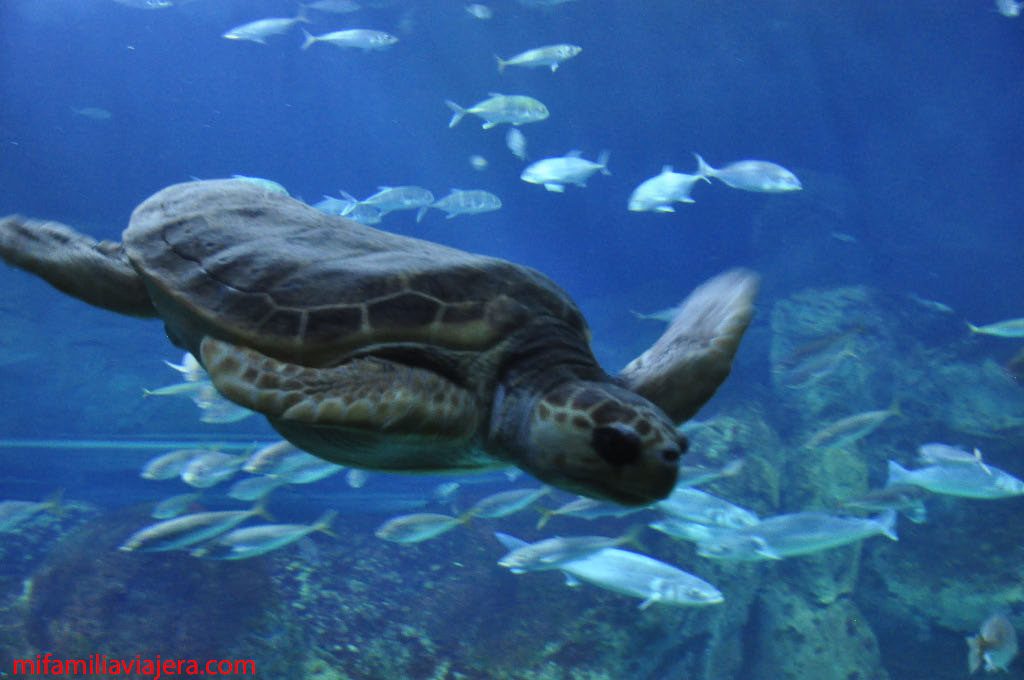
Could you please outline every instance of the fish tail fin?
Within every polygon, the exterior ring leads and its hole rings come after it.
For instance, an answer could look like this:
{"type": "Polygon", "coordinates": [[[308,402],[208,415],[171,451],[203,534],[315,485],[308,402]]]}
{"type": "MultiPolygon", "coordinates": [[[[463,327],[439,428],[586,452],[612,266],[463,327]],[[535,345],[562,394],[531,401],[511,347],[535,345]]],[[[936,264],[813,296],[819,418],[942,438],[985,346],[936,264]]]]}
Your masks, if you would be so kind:
{"type": "Polygon", "coordinates": [[[980,327],[975,325],[970,322],[965,322],[972,334],[979,334],[983,332],[980,327]]]}
{"type": "Polygon", "coordinates": [[[611,175],[611,173],[608,169],[607,166],[610,156],[610,150],[603,150],[598,157],[597,162],[600,167],[600,172],[605,175],[611,175]]]}
{"type": "Polygon", "coordinates": [[[312,526],[312,531],[324,533],[330,536],[337,538],[340,536],[332,530],[331,525],[338,515],[337,511],[332,509],[323,513],[320,518],[316,520],[312,526]]]}
{"type": "Polygon", "coordinates": [[[886,487],[895,486],[902,484],[908,484],[907,479],[910,473],[908,470],[895,461],[889,459],[888,464],[888,476],[886,484],[886,487]]]}
{"type": "Polygon", "coordinates": [[[538,530],[544,528],[544,527],[556,513],[550,509],[544,508],[537,508],[541,516],[537,523],[536,528],[538,530]]]}
{"type": "Polygon", "coordinates": [[[455,518],[459,524],[466,524],[470,522],[476,515],[474,511],[471,509],[455,518]]]}
{"type": "Polygon", "coordinates": [[[449,128],[451,128],[458,124],[466,114],[467,110],[450,100],[445,100],[445,104],[453,111],[453,115],[449,123],[449,128]]]}
{"type": "Polygon", "coordinates": [[[63,502],[64,493],[64,489],[60,488],[45,498],[43,502],[47,511],[58,517],[63,517],[66,510],[66,506],[63,502]]]}
{"type": "Polygon", "coordinates": [[[494,532],[495,538],[506,548],[510,550],[514,550],[528,545],[528,542],[508,534],[501,532],[494,532]]]}
{"type": "Polygon", "coordinates": [[[617,539],[616,543],[620,545],[631,545],[642,550],[644,546],[640,543],[639,538],[647,526],[644,524],[635,524],[630,526],[624,534],[617,539]]]}
{"type": "Polygon", "coordinates": [[[268,500],[268,496],[264,496],[256,501],[251,510],[253,515],[261,517],[269,521],[274,521],[275,519],[269,512],[267,508],[268,500]]]}
{"type": "Polygon", "coordinates": [[[354,196],[343,190],[339,190],[339,194],[349,203],[341,211],[340,215],[345,216],[353,212],[360,202],[354,196]]]}
{"type": "Polygon", "coordinates": [[[496,54],[494,56],[497,62],[497,66],[499,74],[503,73],[508,63],[496,54]]]}
{"type": "Polygon", "coordinates": [[[710,177],[714,176],[716,170],[707,164],[700,154],[694,152],[694,156],[698,164],[697,170],[695,174],[704,180],[710,183],[710,177]]]}
{"type": "Polygon", "coordinates": [[[742,470],[745,465],[745,458],[737,458],[725,464],[721,469],[721,476],[726,478],[736,476],[742,470]]]}
{"type": "Polygon", "coordinates": [[[301,50],[306,50],[312,45],[318,41],[317,37],[313,35],[307,30],[304,28],[302,28],[305,40],[301,46],[301,50]]]}
{"type": "Polygon", "coordinates": [[[415,219],[416,223],[420,223],[428,211],[431,206],[429,205],[424,205],[418,209],[415,219]]]}
{"type": "Polygon", "coordinates": [[[969,673],[974,674],[981,667],[982,657],[981,635],[965,637],[968,648],[968,667],[969,673]]]}
{"type": "Polygon", "coordinates": [[[881,526],[882,530],[882,534],[891,540],[895,541],[899,540],[896,530],[897,512],[893,509],[889,509],[879,515],[875,519],[881,526]]]}

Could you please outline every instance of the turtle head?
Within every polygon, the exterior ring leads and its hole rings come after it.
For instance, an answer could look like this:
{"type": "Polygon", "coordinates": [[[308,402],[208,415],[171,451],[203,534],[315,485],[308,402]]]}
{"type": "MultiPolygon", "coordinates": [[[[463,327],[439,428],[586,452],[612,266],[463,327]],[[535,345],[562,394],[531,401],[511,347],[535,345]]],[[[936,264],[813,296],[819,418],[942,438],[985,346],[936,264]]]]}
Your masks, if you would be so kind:
{"type": "Polygon", "coordinates": [[[667,416],[656,406],[636,394],[609,382],[573,381],[553,388],[535,400],[527,416],[528,423],[524,429],[526,454],[519,459],[519,465],[540,479],[555,486],[587,496],[611,500],[626,505],[643,505],[665,498],[676,484],[679,458],[687,449],[687,442],[667,416]]]}

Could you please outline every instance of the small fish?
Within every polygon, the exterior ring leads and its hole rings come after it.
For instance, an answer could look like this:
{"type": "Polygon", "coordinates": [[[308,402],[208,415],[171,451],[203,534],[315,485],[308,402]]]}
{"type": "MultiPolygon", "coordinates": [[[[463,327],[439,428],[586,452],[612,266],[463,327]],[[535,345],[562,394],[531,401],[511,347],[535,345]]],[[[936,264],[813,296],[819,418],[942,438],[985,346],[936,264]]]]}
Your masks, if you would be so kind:
{"type": "Polygon", "coordinates": [[[245,464],[246,457],[242,455],[236,455],[213,451],[205,453],[190,460],[182,470],[180,476],[185,483],[196,488],[207,488],[215,485],[233,476],[245,464]]]}
{"type": "Polygon", "coordinates": [[[927,519],[927,512],[923,501],[926,491],[918,487],[900,484],[871,490],[860,496],[842,501],[840,505],[843,509],[871,512],[882,512],[888,510],[894,510],[902,514],[915,523],[924,523],[927,519]]]}
{"type": "Polygon", "coordinates": [[[558,67],[565,61],[581,53],[582,47],[569,44],[557,44],[532,49],[525,51],[507,59],[503,59],[495,54],[499,73],[503,73],[507,66],[518,66],[530,68],[546,66],[553,72],[557,71],[558,67]]]}
{"type": "Polygon", "coordinates": [[[1012,624],[1006,616],[1000,614],[996,614],[989,617],[982,625],[978,634],[966,638],[968,649],[968,669],[971,674],[975,673],[984,664],[985,672],[1008,671],[1008,666],[1016,656],[1018,652],[1018,644],[1016,632],[1012,624]]]}
{"type": "Polygon", "coordinates": [[[173,550],[188,547],[209,539],[232,529],[253,516],[269,517],[263,504],[259,502],[251,510],[241,511],[224,511],[196,513],[173,518],[147,526],[134,533],[118,549],[126,552],[137,551],[157,552],[173,550]]]}
{"type": "Polygon", "coordinates": [[[483,156],[478,154],[474,154],[469,157],[469,163],[472,168],[478,172],[486,170],[488,168],[489,164],[488,160],[483,156]]]}
{"type": "Polygon", "coordinates": [[[561,157],[546,158],[533,163],[523,170],[520,177],[524,182],[543,185],[546,190],[559,193],[564,192],[566,184],[573,184],[580,187],[586,187],[586,181],[599,170],[602,175],[611,175],[607,167],[609,154],[607,150],[601,152],[596,161],[589,161],[581,158],[581,152],[574,150],[561,157]]]}
{"type": "Polygon", "coordinates": [[[151,518],[162,520],[174,518],[184,513],[201,498],[201,493],[186,493],[172,496],[165,499],[156,504],[151,512],[151,518]]]}
{"type": "MultiPolygon", "coordinates": [[[[499,566],[507,568],[514,574],[555,569],[565,563],[586,557],[602,549],[616,547],[635,541],[641,527],[637,527],[623,535],[616,538],[600,536],[586,536],[554,537],[516,547],[511,550],[498,561],[499,566]]],[[[496,533],[499,541],[506,542],[508,535],[496,533]]]]}
{"type": "Polygon", "coordinates": [[[774,163],[757,160],[745,160],[734,162],[720,169],[712,168],[699,154],[694,154],[698,163],[698,175],[715,178],[733,188],[755,192],[771,193],[788,192],[802,189],[801,183],[792,172],[774,163]]]}
{"type": "Polygon", "coordinates": [[[261,44],[266,44],[266,40],[269,36],[283,33],[296,24],[302,22],[310,22],[305,16],[304,10],[300,8],[299,14],[292,18],[268,18],[258,20],[237,26],[225,32],[222,37],[229,40],[251,41],[261,44]]]}
{"type": "Polygon", "coordinates": [[[493,16],[493,10],[489,7],[485,5],[477,3],[472,3],[465,6],[466,12],[475,18],[481,20],[490,20],[493,16]]]}
{"type": "Polygon", "coordinates": [[[727,530],[723,527],[713,526],[687,521],[673,517],[665,517],[648,524],[649,527],[674,538],[695,543],[707,542],[720,533],[727,530]]]}
{"type": "Polygon", "coordinates": [[[180,476],[188,464],[194,459],[212,452],[208,449],[179,449],[155,457],[146,462],[140,474],[141,478],[153,480],[163,480],[180,476]]]}
{"type": "Polygon", "coordinates": [[[756,525],[761,521],[755,513],[706,492],[691,488],[678,487],[665,499],[650,506],[663,513],[679,519],[692,521],[708,525],[735,528],[747,527],[756,525]]]}
{"type": "Polygon", "coordinates": [[[412,185],[392,187],[386,186],[380,186],[378,192],[360,201],[344,191],[339,192],[350,203],[340,214],[346,216],[359,207],[369,207],[375,209],[383,216],[393,211],[402,210],[425,210],[435,199],[430,191],[421,187],[412,185]]]}
{"type": "Polygon", "coordinates": [[[647,509],[643,507],[622,506],[618,504],[585,497],[579,497],[553,510],[541,510],[541,518],[537,524],[537,529],[542,529],[554,516],[566,516],[589,520],[607,517],[620,518],[647,509]]]}
{"type": "Polygon", "coordinates": [[[346,467],[311,456],[312,460],[307,459],[284,471],[274,473],[277,478],[288,484],[306,484],[316,482],[339,473],[346,467]]]}
{"type": "Polygon", "coordinates": [[[266,497],[277,488],[285,484],[283,480],[277,478],[265,476],[256,476],[241,479],[232,484],[227,493],[227,496],[236,500],[247,501],[255,501],[266,497]]]}
{"type": "Polygon", "coordinates": [[[984,462],[981,451],[975,447],[971,453],[956,447],[938,443],[930,443],[919,446],[918,451],[919,462],[925,465],[978,465],[988,474],[992,472],[984,462]]]}
{"type": "Polygon", "coordinates": [[[719,468],[712,468],[705,466],[690,466],[680,465],[675,489],[698,486],[716,480],[736,476],[743,468],[746,461],[742,458],[737,458],[726,463],[719,468]]]}
{"type": "Polygon", "coordinates": [[[839,242],[849,244],[854,244],[858,243],[857,237],[846,232],[832,230],[834,231],[830,231],[829,236],[839,242]]]}
{"type": "Polygon", "coordinates": [[[243,181],[261,188],[268,194],[276,194],[286,196],[291,196],[286,188],[281,184],[275,181],[264,178],[252,176],[248,176],[235,174],[231,178],[243,181]]]}
{"type": "Polygon", "coordinates": [[[530,506],[540,498],[550,492],[550,487],[541,487],[537,488],[516,489],[499,492],[488,496],[478,501],[465,514],[470,517],[478,517],[491,519],[505,517],[520,511],[530,506]]]}
{"type": "Polygon", "coordinates": [[[938,301],[923,298],[911,292],[907,294],[907,298],[913,302],[929,310],[944,314],[954,314],[955,310],[950,306],[938,301]]]}
{"type": "Polygon", "coordinates": [[[806,389],[818,384],[834,374],[843,363],[849,358],[857,358],[856,353],[848,346],[844,345],[839,351],[829,350],[812,354],[801,359],[795,364],[783,369],[781,364],[776,367],[775,373],[781,386],[788,389],[806,389]]]}
{"type": "Polygon", "coordinates": [[[583,558],[565,563],[559,567],[567,576],[567,583],[574,586],[580,579],[607,590],[643,600],[638,607],[642,610],[656,603],[675,606],[705,606],[724,602],[724,595],[711,584],[696,576],[671,565],[642,554],[615,548],[605,548],[583,558]]]}
{"type": "Polygon", "coordinates": [[[416,513],[392,518],[376,529],[375,534],[378,538],[396,543],[409,544],[421,542],[438,536],[464,523],[465,519],[448,515],[433,513],[416,513]]]}
{"type": "Polygon", "coordinates": [[[355,12],[363,8],[360,4],[354,0],[317,0],[313,2],[301,3],[305,8],[327,13],[343,14],[355,12]]]}
{"type": "Polygon", "coordinates": [[[981,334],[1004,338],[1024,338],[1024,318],[1017,318],[998,322],[979,327],[967,322],[967,325],[972,333],[981,334]]]}
{"type": "Polygon", "coordinates": [[[113,0],[116,2],[124,6],[139,9],[151,10],[160,9],[165,9],[173,6],[175,4],[170,0],[113,0]]]}
{"type": "Polygon", "coordinates": [[[275,468],[287,459],[295,463],[308,457],[315,458],[311,455],[300,451],[292,444],[284,439],[262,447],[251,454],[246,461],[242,469],[247,472],[257,474],[257,473],[270,474],[276,471],[275,468]]]}
{"type": "Polygon", "coordinates": [[[510,127],[506,135],[506,145],[513,155],[519,159],[525,161],[527,157],[527,141],[525,136],[522,131],[515,127],[510,127]]]}
{"type": "Polygon", "coordinates": [[[898,540],[895,530],[896,513],[890,509],[875,518],[865,519],[835,516],[817,512],[801,512],[770,517],[753,526],[718,532],[707,540],[698,543],[697,554],[716,560],[743,561],[775,560],[791,557],[811,554],[860,541],[875,535],[883,535],[893,540],[898,540]]]}
{"type": "Polygon", "coordinates": [[[672,203],[695,203],[690,194],[695,183],[702,180],[710,184],[710,180],[705,176],[700,174],[693,175],[674,172],[671,165],[667,165],[662,168],[661,173],[644,181],[633,190],[628,202],[628,210],[636,212],[650,211],[666,213],[676,211],[672,203]]]}
{"type": "Polygon", "coordinates": [[[143,397],[162,396],[183,396],[192,397],[208,389],[212,388],[212,383],[206,380],[188,381],[168,385],[153,389],[143,389],[143,397]]]}
{"type": "Polygon", "coordinates": [[[447,213],[446,218],[451,219],[459,215],[483,213],[500,209],[502,205],[500,198],[494,194],[483,190],[470,190],[452,189],[448,195],[433,203],[430,207],[439,209],[447,213]]]}
{"type": "Polygon", "coordinates": [[[315,43],[322,42],[341,48],[356,48],[364,51],[381,50],[389,48],[399,41],[397,37],[382,31],[367,29],[351,29],[338,31],[316,36],[303,29],[305,39],[301,46],[301,50],[306,50],[315,43]]]}
{"type": "Polygon", "coordinates": [[[859,440],[878,429],[885,421],[894,416],[902,415],[895,402],[889,409],[868,411],[843,418],[832,423],[815,433],[805,444],[805,448],[819,448],[825,450],[841,448],[859,440]]]}
{"type": "Polygon", "coordinates": [[[979,499],[996,499],[1024,495],[1024,481],[996,467],[988,465],[987,471],[976,465],[937,465],[911,470],[907,470],[891,459],[888,463],[888,477],[887,486],[910,484],[938,494],[979,499]]]}
{"type": "Polygon", "coordinates": [[[345,481],[350,488],[357,489],[361,488],[365,485],[369,478],[369,473],[365,470],[357,468],[351,468],[346,472],[345,481]]]}
{"type": "Polygon", "coordinates": [[[113,115],[109,110],[98,107],[72,107],[72,112],[76,115],[96,121],[101,122],[110,120],[113,115]]]}
{"type": "Polygon", "coordinates": [[[58,491],[43,501],[39,502],[12,500],[0,501],[0,533],[10,533],[16,531],[23,524],[37,515],[44,512],[60,513],[63,491],[58,491]]]}
{"type": "Polygon", "coordinates": [[[995,0],[996,10],[1003,16],[1009,18],[1015,18],[1020,16],[1022,8],[1024,10],[1024,1],[1020,2],[1013,0],[995,0]]]}
{"type": "Polygon", "coordinates": [[[329,510],[313,523],[309,525],[295,524],[276,524],[262,525],[237,529],[221,535],[212,541],[190,551],[193,556],[209,559],[228,560],[249,559],[290,545],[315,532],[322,532],[332,536],[337,536],[329,527],[339,514],[333,510],[329,510]]]}
{"type": "Polygon", "coordinates": [[[372,206],[360,205],[353,199],[340,199],[324,195],[324,200],[316,203],[313,207],[327,214],[336,215],[343,215],[347,218],[364,225],[372,225],[379,224],[383,218],[381,212],[372,206]]]}
{"type": "Polygon", "coordinates": [[[469,108],[464,108],[449,99],[444,102],[454,112],[449,124],[449,128],[455,127],[467,114],[476,115],[485,121],[482,125],[483,129],[490,129],[502,123],[517,125],[541,121],[548,118],[549,112],[545,105],[532,97],[521,95],[506,95],[495,93],[490,93],[488,99],[480,101],[469,108]]]}
{"type": "Polygon", "coordinates": [[[203,385],[199,391],[192,395],[192,401],[201,409],[200,421],[209,424],[225,424],[238,422],[252,416],[256,413],[224,398],[212,385],[203,385]]]}

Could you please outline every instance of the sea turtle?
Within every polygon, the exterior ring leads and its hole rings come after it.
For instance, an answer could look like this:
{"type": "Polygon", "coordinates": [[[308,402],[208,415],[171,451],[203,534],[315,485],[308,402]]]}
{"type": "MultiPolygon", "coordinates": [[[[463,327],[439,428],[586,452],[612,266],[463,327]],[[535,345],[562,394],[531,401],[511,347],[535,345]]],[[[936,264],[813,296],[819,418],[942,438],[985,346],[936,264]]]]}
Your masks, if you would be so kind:
{"type": "Polygon", "coordinates": [[[606,374],[591,352],[586,320],[567,294],[543,274],[520,265],[382,231],[322,213],[297,200],[236,180],[211,180],[172,185],[149,198],[134,211],[121,243],[98,242],[61,224],[11,216],[0,220],[0,258],[93,305],[132,316],[162,318],[171,342],[200,358],[216,388],[230,400],[263,414],[278,432],[297,446],[330,461],[365,468],[407,471],[471,470],[516,465],[549,484],[581,494],[639,506],[663,498],[673,489],[679,458],[688,444],[675,428],[706,402],[729,373],[733,356],[752,315],[757,276],[741,269],[724,273],[694,290],[662,338],[615,377],[606,374]]]}

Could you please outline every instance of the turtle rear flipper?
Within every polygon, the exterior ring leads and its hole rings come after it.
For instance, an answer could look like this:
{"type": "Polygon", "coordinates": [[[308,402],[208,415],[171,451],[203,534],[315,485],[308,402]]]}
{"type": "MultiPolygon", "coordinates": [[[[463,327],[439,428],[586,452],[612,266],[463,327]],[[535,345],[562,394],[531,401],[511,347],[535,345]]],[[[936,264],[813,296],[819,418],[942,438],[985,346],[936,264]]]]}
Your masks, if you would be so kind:
{"type": "Polygon", "coordinates": [[[728,375],[741,339],[753,316],[753,303],[760,279],[752,272],[738,269],[723,273],[701,285],[683,302],[669,327],[653,346],[628,364],[619,375],[628,387],[657,405],[677,424],[691,418],[711,397],[728,375]]]}
{"type": "Polygon", "coordinates": [[[36,274],[58,289],[94,306],[132,316],[153,317],[157,315],[141,277],[131,264],[119,243],[99,242],[60,223],[25,219],[19,216],[0,218],[0,257],[9,264],[36,274]]]}
{"type": "Polygon", "coordinates": [[[468,391],[430,371],[374,357],[356,359],[336,367],[316,368],[280,361],[258,352],[206,336],[200,346],[201,359],[218,391],[238,404],[266,415],[283,435],[300,438],[292,443],[329,460],[373,468],[412,469],[442,469],[465,466],[448,462],[446,456],[423,451],[437,449],[464,450],[478,430],[480,415],[476,400],[468,391]]]}

